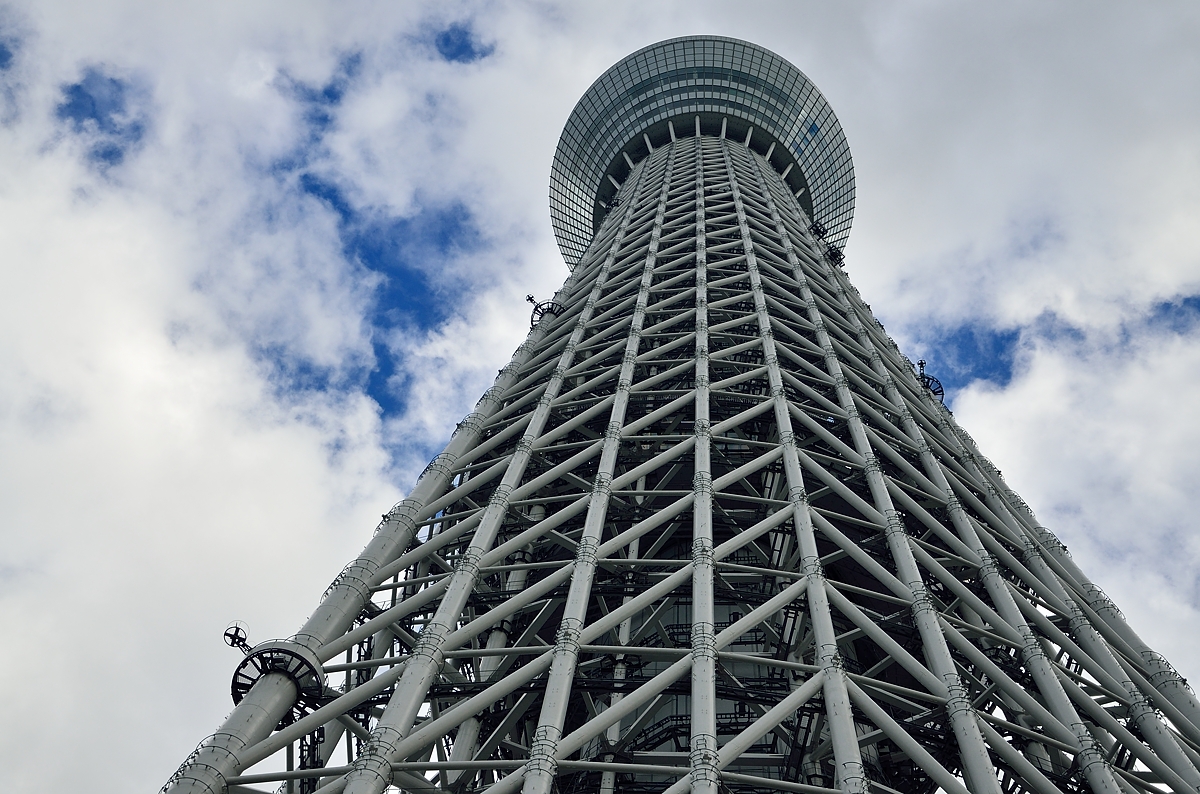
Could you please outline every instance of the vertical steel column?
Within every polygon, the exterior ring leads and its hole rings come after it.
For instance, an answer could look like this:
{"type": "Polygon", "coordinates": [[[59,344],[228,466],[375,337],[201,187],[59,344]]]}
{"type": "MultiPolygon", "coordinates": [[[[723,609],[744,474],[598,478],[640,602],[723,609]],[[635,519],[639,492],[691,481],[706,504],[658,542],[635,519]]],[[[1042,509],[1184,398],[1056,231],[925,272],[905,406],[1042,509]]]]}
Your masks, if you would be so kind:
{"type": "Polygon", "coordinates": [[[558,393],[599,298],[623,236],[633,215],[634,199],[632,195],[621,228],[597,277],[590,296],[578,319],[570,340],[565,348],[502,479],[491,499],[466,551],[461,556],[432,621],[425,626],[391,698],[372,735],[372,740],[347,775],[345,791],[349,794],[378,794],[392,782],[391,763],[396,760],[397,745],[411,731],[429,688],[441,669],[444,659],[442,646],[456,624],[478,578],[480,557],[490,549],[507,512],[509,494],[519,485],[536,440],[544,429],[554,399],[558,393]]]}
{"type": "MultiPolygon", "coordinates": [[[[617,777],[613,771],[604,771],[601,778],[600,794],[613,794],[617,777]]],[[[620,624],[618,630],[618,645],[628,646],[631,638],[631,618],[626,618],[620,624]]],[[[623,681],[626,677],[627,667],[624,654],[617,656],[613,674],[614,681],[623,681]]],[[[615,745],[620,738],[621,721],[617,721],[607,729],[606,738],[610,745],[615,745]]],[[[627,559],[638,559],[641,539],[635,538],[628,546],[627,559]]],[[[610,696],[609,709],[615,708],[624,697],[623,693],[617,692],[610,696]]],[[[631,597],[627,595],[622,597],[622,606],[629,603],[631,597]]],[[[639,480],[639,490],[644,488],[645,478],[639,480]]],[[[639,500],[643,497],[634,497],[639,500]]]]}
{"type": "Polygon", "coordinates": [[[523,788],[524,794],[548,794],[552,789],[557,767],[555,756],[567,711],[580,643],[579,638],[586,619],[597,556],[611,495],[611,489],[647,305],[678,147],[678,143],[672,143],[668,150],[648,251],[644,264],[603,444],[603,448],[582,534],[578,543],[571,583],[556,639],[554,654],[546,684],[542,707],[531,750],[523,788]]]}
{"type": "MultiPolygon", "coordinates": [[[[325,593],[316,610],[293,638],[297,644],[314,651],[348,631],[370,597],[377,572],[403,553],[414,539],[423,508],[447,490],[454,461],[478,443],[484,421],[502,406],[501,395],[518,381],[517,374],[547,332],[541,323],[533,329],[471,413],[457,427],[443,452],[423,471],[408,497],[390,510],[376,529],[376,534],[357,559],[344,568],[325,593]]],[[[286,674],[271,672],[262,676],[232,711],[217,731],[194,751],[163,788],[171,794],[224,794],[226,780],[242,768],[239,753],[266,739],[295,704],[299,693],[295,684],[286,674]]],[[[556,300],[574,288],[584,268],[569,277],[555,296],[556,300]]]]}
{"type": "MultiPolygon", "coordinates": [[[[1116,691],[1123,690],[1129,701],[1129,715],[1145,741],[1166,764],[1162,771],[1175,787],[1182,783],[1192,789],[1200,788],[1200,771],[1177,739],[1162,721],[1140,686],[1134,682],[1060,576],[1047,564],[1042,547],[1033,538],[1031,529],[1004,495],[1005,489],[995,469],[978,451],[970,437],[949,419],[944,407],[925,398],[944,436],[957,445],[964,466],[985,492],[987,506],[1012,534],[1023,542],[1025,563],[1036,577],[1062,605],[1068,616],[1069,630],[1081,647],[1072,653],[1086,670],[1104,682],[1106,675],[1116,691]]],[[[1105,750],[1096,743],[1105,741],[1107,735],[1097,727],[1097,735],[1092,737],[1077,715],[1070,723],[1080,737],[1085,759],[1093,755],[1102,756],[1105,750]]],[[[1005,617],[1026,636],[1026,650],[1030,656],[1041,656],[1043,666],[1050,666],[1044,650],[1020,612],[1013,618],[1005,617]]],[[[950,492],[951,505],[962,513],[961,502],[950,492]]],[[[1005,585],[1005,593],[1012,608],[1017,609],[1012,594],[1005,585]]],[[[1050,670],[1058,689],[1062,689],[1061,676],[1050,670]]],[[[1076,714],[1068,699],[1064,713],[1076,714]]],[[[1084,764],[1086,769],[1097,770],[1099,763],[1084,764]]]]}
{"type": "MultiPolygon", "coordinates": [[[[1106,673],[1129,700],[1129,715],[1148,745],[1193,789],[1200,788],[1200,773],[1164,724],[1139,686],[1132,680],[1056,572],[1048,565],[1039,546],[1031,536],[1031,531],[1023,523],[991,477],[990,467],[981,466],[981,455],[964,446],[966,466],[986,485],[988,507],[1025,541],[1025,562],[1034,574],[1066,608],[1069,632],[1079,644],[1084,655],[1079,660],[1089,672],[1102,680],[1106,673]]],[[[961,435],[956,431],[951,437],[962,443],[961,435]]],[[[945,423],[944,415],[938,410],[938,414],[945,423]]]]}
{"type": "MultiPolygon", "coordinates": [[[[454,762],[464,762],[473,760],[482,723],[478,715],[474,715],[461,724],[455,737],[449,761],[454,762]]],[[[503,660],[500,656],[481,656],[478,662],[479,680],[484,683],[490,680],[495,670],[499,668],[503,660]]],[[[505,583],[507,592],[516,593],[524,589],[529,572],[527,568],[520,568],[509,573],[505,583]]],[[[485,648],[492,650],[505,647],[509,638],[503,622],[496,625],[488,637],[485,648]]],[[[541,505],[535,505],[530,511],[530,518],[534,523],[544,518],[545,508],[541,505]]],[[[452,785],[465,772],[453,769],[448,772],[448,780],[452,785]]]]}
{"type": "MultiPolygon", "coordinates": [[[[945,684],[949,692],[947,711],[959,746],[960,756],[969,788],[982,793],[1001,794],[998,779],[974,715],[974,710],[963,686],[939,625],[937,613],[912,553],[900,513],[895,509],[854,399],[813,294],[802,272],[788,232],[767,186],[766,179],[757,158],[747,150],[745,154],[784,246],[816,333],[819,345],[823,348],[827,372],[834,381],[840,405],[848,416],[848,426],[857,452],[866,461],[865,470],[874,505],[884,518],[886,539],[900,578],[914,595],[912,611],[929,665],[945,684]]],[[[797,210],[794,200],[788,209],[797,210]]]]}
{"type": "Polygon", "coordinates": [[[695,222],[696,265],[695,269],[694,416],[695,446],[694,450],[692,552],[692,651],[690,749],[691,791],[695,794],[716,794],[719,781],[716,724],[716,664],[712,511],[713,493],[711,459],[711,444],[707,276],[705,202],[705,175],[702,140],[696,137],[695,222]]]}
{"type": "MultiPolygon", "coordinates": [[[[918,448],[926,474],[946,496],[951,519],[961,539],[981,560],[980,575],[1001,617],[1026,638],[1022,653],[1041,692],[1057,719],[1073,728],[1082,748],[1081,766],[1090,771],[1091,784],[1099,790],[1112,790],[1117,782],[1110,771],[1097,764],[1100,758],[1092,737],[1078,716],[1033,631],[1022,615],[994,560],[983,545],[945,477],[940,463],[934,456],[926,438],[912,416],[860,315],[870,313],[841,273],[826,262],[826,274],[836,285],[836,291],[861,344],[870,353],[873,370],[884,381],[887,397],[901,418],[904,431],[918,448]],[[847,293],[853,293],[856,299],[853,303],[847,293]]],[[[1175,764],[1186,761],[1178,747],[1164,734],[1165,728],[1156,720],[1145,722],[1147,714],[1138,717],[1139,727],[1155,738],[1150,741],[1175,764]]],[[[957,436],[949,426],[943,426],[943,433],[954,440],[957,436]]],[[[939,406],[931,406],[941,419],[939,406]]]]}
{"type": "MultiPolygon", "coordinates": [[[[1140,658],[1148,672],[1147,678],[1154,690],[1177,710],[1180,717],[1190,723],[1193,729],[1200,732],[1200,703],[1186,683],[1164,657],[1151,649],[1125,621],[1119,610],[1079,568],[1061,543],[1049,530],[1039,524],[1032,510],[1005,483],[1001,474],[982,454],[969,435],[954,423],[950,434],[983,482],[990,497],[1003,504],[1021,529],[1027,556],[1036,554],[1049,569],[1045,557],[1050,557],[1067,576],[1054,572],[1055,578],[1066,581],[1077,594],[1072,600],[1082,599],[1105,626],[1128,646],[1133,655],[1140,658]]],[[[939,423],[950,427],[952,420],[947,419],[945,408],[937,411],[939,423]]],[[[1088,619],[1094,631],[1098,628],[1088,619]]]]}
{"type": "MultiPolygon", "coordinates": [[[[1022,655],[1038,674],[1039,682],[1048,675],[1053,676],[1058,687],[1053,698],[1044,693],[1054,715],[1072,728],[1081,745],[1079,762],[1097,792],[1121,783],[1108,763],[1106,750],[1084,723],[1068,697],[1039,639],[1021,614],[1011,617],[1007,613],[1009,608],[1017,610],[1016,603],[1006,584],[1002,584],[1008,600],[1001,615],[1021,632],[1025,639],[1022,655]]],[[[962,446],[957,428],[947,421],[941,409],[930,402],[930,407],[937,417],[940,430],[953,442],[959,443],[961,452],[965,453],[962,462],[967,471],[977,478],[987,495],[985,501],[995,516],[1004,522],[1009,532],[1024,541],[1024,560],[1029,569],[1066,607],[1071,617],[1071,631],[1077,634],[1084,628],[1079,623],[1078,607],[1062,586],[1057,576],[1049,570],[1028,533],[1021,525],[973,455],[962,446]]],[[[1126,693],[1132,695],[1131,713],[1145,737],[1160,753],[1167,749],[1166,757],[1178,773],[1189,769],[1193,778],[1197,777],[1196,770],[1169,736],[1162,736],[1163,727],[1144,702],[1144,697],[1136,690],[1126,693]],[[1175,766],[1176,759],[1184,761],[1184,766],[1175,766]]],[[[961,503],[951,491],[951,506],[962,512],[961,503]]],[[[998,601],[997,595],[992,593],[994,602],[998,601]]]]}
{"type": "MultiPolygon", "coordinates": [[[[835,785],[848,794],[863,794],[870,789],[862,762],[847,686],[843,662],[837,644],[824,576],[795,440],[787,398],[783,387],[773,335],[759,279],[755,303],[763,308],[759,313],[759,330],[766,362],[776,422],[778,426],[797,542],[801,553],[801,572],[808,577],[807,595],[816,643],[815,660],[824,673],[823,691],[835,762],[835,785]]],[[[741,229],[748,267],[755,261],[751,270],[752,288],[757,271],[753,242],[746,224],[744,208],[733,172],[729,143],[723,139],[720,144],[741,229]]]]}
{"type": "Polygon", "coordinates": [[[862,345],[870,353],[873,370],[884,381],[886,395],[900,417],[903,430],[919,451],[925,473],[946,497],[948,514],[960,538],[980,559],[980,576],[999,615],[1023,637],[1022,656],[1041,694],[1055,718],[1070,727],[1080,745],[1080,766],[1087,771],[1089,782],[1096,791],[1117,792],[1117,781],[1104,763],[1100,751],[1094,747],[1094,740],[1071,703],[1033,630],[1022,615],[994,559],[981,542],[961,503],[956,497],[924,434],[913,417],[879,351],[858,314],[866,307],[856,307],[848,296],[844,276],[826,263],[826,274],[837,286],[837,293],[862,345]]]}
{"type": "Polygon", "coordinates": [[[337,794],[377,794],[392,784],[413,792],[553,793],[570,779],[615,794],[629,778],[638,789],[719,794],[724,789],[859,792],[922,780],[954,794],[1081,789],[1108,794],[1200,790],[1200,704],[1168,664],[1147,648],[918,378],[838,265],[853,213],[854,175],[846,138],[819,92],[801,72],[769,52],[723,37],[685,37],[640,50],[600,78],[580,102],[563,132],[551,177],[551,213],[556,236],[573,272],[551,307],[539,303],[527,341],[355,561],[341,572],[297,635],[260,646],[237,670],[234,712],[168,782],[168,792],[220,794],[267,782],[337,794]],[[347,730],[370,743],[346,768],[284,772],[249,768],[281,757],[324,725],[323,762],[347,730]],[[720,712],[734,697],[754,704],[761,716],[730,730],[720,712]],[[779,117],[753,98],[762,89],[804,111],[779,117]],[[723,629],[726,583],[750,612],[723,629]],[[332,659],[374,637],[371,653],[335,666],[332,659]],[[349,670],[345,693],[325,683],[328,668],[349,670]],[[689,647],[678,648],[676,624],[691,617],[689,647]],[[795,708],[822,692],[811,722],[795,708]],[[725,693],[724,676],[735,674],[742,694],[725,693]],[[800,197],[825,224],[810,226],[800,197]],[[685,119],[694,119],[695,136],[679,137],[685,119]],[[654,724],[668,703],[677,717],[654,724]],[[618,593],[615,573],[633,573],[618,593]],[[869,666],[849,674],[852,655],[869,666]]]}

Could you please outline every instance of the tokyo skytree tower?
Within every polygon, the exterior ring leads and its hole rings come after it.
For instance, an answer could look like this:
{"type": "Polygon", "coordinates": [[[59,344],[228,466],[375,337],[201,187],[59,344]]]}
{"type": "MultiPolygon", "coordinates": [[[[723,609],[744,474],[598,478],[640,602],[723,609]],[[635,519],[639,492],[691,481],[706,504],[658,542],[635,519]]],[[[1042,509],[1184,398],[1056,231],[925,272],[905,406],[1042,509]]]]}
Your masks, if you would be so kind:
{"type": "Polygon", "coordinates": [[[571,276],[553,299],[536,304],[529,336],[404,500],[387,512],[361,556],[347,565],[294,636],[250,646],[237,626],[226,637],[246,654],[232,677],[233,712],[163,787],[170,794],[270,791],[377,794],[386,790],[502,794],[789,792],[1133,794],[1200,788],[1200,703],[1175,670],[1140,638],[941,405],[941,386],[903,356],[846,277],[842,252],[852,220],[855,182],[846,138],[826,99],[796,67],[758,46],[722,37],[691,37],[661,42],[626,57],[592,84],[567,121],[551,171],[551,216],[571,276]]]}

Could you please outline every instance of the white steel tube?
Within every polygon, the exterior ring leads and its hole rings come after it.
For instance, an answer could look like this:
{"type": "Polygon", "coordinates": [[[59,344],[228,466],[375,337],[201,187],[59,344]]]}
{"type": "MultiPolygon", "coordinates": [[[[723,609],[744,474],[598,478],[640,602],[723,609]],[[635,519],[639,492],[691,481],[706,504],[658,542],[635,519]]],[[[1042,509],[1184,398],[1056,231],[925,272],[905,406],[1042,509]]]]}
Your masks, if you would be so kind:
{"type": "MultiPolygon", "coordinates": [[[[373,739],[347,776],[346,794],[379,794],[391,781],[391,762],[398,760],[396,748],[411,730],[429,687],[441,668],[444,641],[456,623],[477,579],[479,560],[490,548],[508,509],[507,497],[520,483],[534,443],[544,427],[554,397],[561,388],[565,371],[569,368],[605,282],[605,276],[615,257],[624,229],[632,218],[632,199],[606,261],[595,281],[591,298],[576,323],[570,342],[561,354],[558,368],[552,376],[504,477],[488,505],[486,512],[448,586],[432,622],[426,625],[391,699],[372,734],[373,739]]],[[[643,166],[634,185],[634,194],[646,170],[643,166]]]]}
{"type": "MultiPolygon", "coordinates": [[[[793,276],[800,286],[801,296],[808,306],[808,319],[815,328],[817,339],[823,351],[828,374],[833,378],[840,405],[846,413],[855,449],[866,462],[866,475],[874,506],[886,519],[885,535],[900,579],[912,591],[914,598],[912,611],[927,659],[932,669],[944,682],[948,690],[947,712],[957,740],[965,774],[972,788],[981,793],[1001,794],[997,776],[974,718],[971,704],[937,623],[937,614],[910,549],[902,520],[892,501],[845,375],[814,297],[793,250],[793,242],[780,217],[780,211],[769,191],[762,167],[754,155],[747,151],[747,158],[793,269],[793,276]]],[[[821,257],[828,274],[832,266],[821,257]]],[[[794,210],[799,209],[793,200],[789,206],[794,210]]]]}
{"type": "MultiPolygon", "coordinates": [[[[779,430],[790,501],[793,506],[794,529],[801,554],[800,571],[808,577],[809,585],[807,592],[816,645],[816,663],[824,671],[823,689],[835,760],[836,786],[849,794],[865,793],[869,786],[862,761],[849,698],[846,687],[847,682],[824,584],[824,572],[821,564],[792,425],[770,327],[762,328],[760,318],[760,328],[776,420],[779,430]]],[[[721,143],[723,159],[728,169],[748,264],[752,261],[753,241],[746,226],[745,212],[732,166],[731,143],[721,143]]]]}
{"type": "Polygon", "coordinates": [[[532,747],[523,789],[524,794],[549,794],[556,774],[555,754],[567,711],[579,650],[579,638],[587,615],[597,556],[607,513],[615,468],[650,289],[678,144],[671,143],[660,189],[653,231],[644,264],[635,306],[604,440],[604,445],[582,533],[577,547],[571,583],[556,639],[553,661],[547,678],[542,707],[532,747]]]}
{"type": "Polygon", "coordinates": [[[694,392],[693,414],[696,443],[694,452],[692,546],[692,621],[691,642],[692,654],[690,720],[690,781],[693,794],[716,794],[719,781],[717,769],[716,700],[715,687],[716,667],[712,507],[713,501],[711,457],[712,434],[710,425],[708,307],[704,153],[701,138],[695,138],[695,238],[696,254],[695,279],[694,392]]]}

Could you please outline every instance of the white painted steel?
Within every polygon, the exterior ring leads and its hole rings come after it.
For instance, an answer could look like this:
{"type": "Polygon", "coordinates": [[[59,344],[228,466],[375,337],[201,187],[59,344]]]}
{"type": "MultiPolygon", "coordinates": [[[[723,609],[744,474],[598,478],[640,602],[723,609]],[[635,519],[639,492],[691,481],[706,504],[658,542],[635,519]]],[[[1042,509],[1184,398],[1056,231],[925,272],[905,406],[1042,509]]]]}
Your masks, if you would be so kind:
{"type": "Polygon", "coordinates": [[[556,299],[563,311],[543,318],[405,501],[389,512],[366,551],[339,576],[300,633],[276,646],[333,669],[320,702],[304,701],[289,673],[268,670],[166,787],[171,792],[218,794],[250,783],[289,780],[296,792],[319,779],[324,793],[377,794],[385,790],[550,794],[555,791],[798,791],[1107,792],[1200,791],[1200,705],[1166,661],[1149,650],[928,391],[826,250],[776,168],[737,139],[702,134],[699,119],[669,126],[670,137],[631,165],[605,223],[556,299]],[[253,768],[324,725],[323,764],[350,745],[349,766],[274,774],[253,768]]]}

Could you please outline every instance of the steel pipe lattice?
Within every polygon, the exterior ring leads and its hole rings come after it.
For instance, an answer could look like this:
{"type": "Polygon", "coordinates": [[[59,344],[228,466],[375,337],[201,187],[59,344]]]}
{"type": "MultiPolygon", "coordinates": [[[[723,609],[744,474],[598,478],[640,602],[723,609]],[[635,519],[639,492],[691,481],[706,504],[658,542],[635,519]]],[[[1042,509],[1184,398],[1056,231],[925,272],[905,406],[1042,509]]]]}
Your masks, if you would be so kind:
{"type": "MultiPolygon", "coordinates": [[[[170,794],[256,790],[253,784],[277,783],[286,790],[377,794],[392,786],[411,792],[802,792],[1179,792],[1200,788],[1200,704],[1168,662],[1148,648],[983,455],[861,301],[827,239],[850,224],[819,216],[796,194],[822,182],[820,158],[760,147],[718,96],[737,81],[704,67],[703,53],[761,50],[724,39],[689,39],[642,50],[621,67],[641,75],[635,106],[657,84],[670,100],[681,73],[714,83],[701,108],[678,106],[589,157],[609,185],[602,212],[567,280],[500,376],[402,503],[388,512],[366,550],[330,586],[315,613],[293,638],[254,648],[238,671],[234,712],[165,786],[170,794]],[[287,772],[257,772],[254,765],[300,743],[300,763],[287,772]]],[[[773,57],[748,62],[763,97],[807,90],[773,57]]]]}

